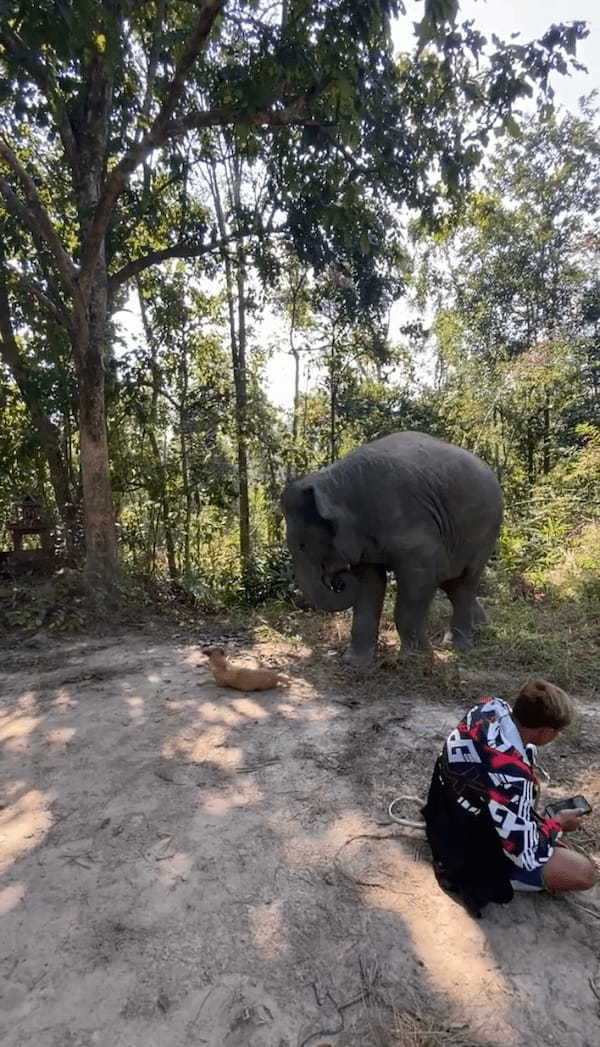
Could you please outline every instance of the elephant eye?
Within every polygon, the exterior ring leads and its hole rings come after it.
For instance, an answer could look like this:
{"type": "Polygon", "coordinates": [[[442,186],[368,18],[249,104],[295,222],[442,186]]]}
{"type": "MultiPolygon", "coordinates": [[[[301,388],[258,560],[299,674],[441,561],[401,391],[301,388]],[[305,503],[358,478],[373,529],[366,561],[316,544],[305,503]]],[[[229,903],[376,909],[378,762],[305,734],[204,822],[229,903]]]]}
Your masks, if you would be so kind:
{"type": "Polygon", "coordinates": [[[299,543],[299,547],[298,547],[300,551],[304,551],[305,549],[305,544],[303,543],[299,543]]]}

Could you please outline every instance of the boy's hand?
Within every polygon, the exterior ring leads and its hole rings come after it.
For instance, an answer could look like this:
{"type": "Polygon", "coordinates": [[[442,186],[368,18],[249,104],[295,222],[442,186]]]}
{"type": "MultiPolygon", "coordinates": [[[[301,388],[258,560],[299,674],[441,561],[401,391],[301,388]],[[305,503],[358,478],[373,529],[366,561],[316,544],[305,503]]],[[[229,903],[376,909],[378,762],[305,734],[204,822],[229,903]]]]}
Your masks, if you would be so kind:
{"type": "Polygon", "coordinates": [[[567,832],[574,831],[580,828],[581,813],[573,809],[571,810],[567,809],[556,814],[555,819],[557,821],[561,824],[563,831],[567,832]]]}

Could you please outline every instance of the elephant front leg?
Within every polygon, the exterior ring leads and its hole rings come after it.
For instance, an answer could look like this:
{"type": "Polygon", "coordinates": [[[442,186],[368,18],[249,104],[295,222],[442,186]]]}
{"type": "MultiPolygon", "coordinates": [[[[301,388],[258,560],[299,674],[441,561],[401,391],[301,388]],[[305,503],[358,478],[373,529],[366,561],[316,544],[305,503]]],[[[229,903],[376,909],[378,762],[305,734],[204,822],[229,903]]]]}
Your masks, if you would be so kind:
{"type": "Polygon", "coordinates": [[[396,572],[397,592],[395,606],[395,623],[404,648],[419,651],[430,650],[430,644],[426,633],[427,615],[437,587],[428,570],[416,570],[412,572],[396,572]]]}
{"type": "Polygon", "coordinates": [[[379,625],[386,588],[386,570],[382,565],[362,564],[354,569],[358,582],[358,595],[353,607],[353,618],[350,645],[344,655],[344,660],[347,664],[358,667],[366,666],[371,663],[374,657],[377,642],[379,625]]]}

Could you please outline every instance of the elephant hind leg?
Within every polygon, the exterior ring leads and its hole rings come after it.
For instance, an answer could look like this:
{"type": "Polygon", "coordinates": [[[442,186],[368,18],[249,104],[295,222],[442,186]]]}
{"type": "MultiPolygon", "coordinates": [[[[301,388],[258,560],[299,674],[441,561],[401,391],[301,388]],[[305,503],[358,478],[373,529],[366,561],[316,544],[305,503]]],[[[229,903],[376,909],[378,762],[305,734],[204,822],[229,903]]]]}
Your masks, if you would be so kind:
{"type": "Polygon", "coordinates": [[[453,611],[449,628],[444,637],[444,644],[455,646],[460,649],[469,649],[473,643],[473,630],[476,625],[486,620],[486,614],[476,595],[479,583],[481,572],[474,573],[468,570],[459,578],[442,583],[440,587],[445,591],[453,607],[453,611]]]}

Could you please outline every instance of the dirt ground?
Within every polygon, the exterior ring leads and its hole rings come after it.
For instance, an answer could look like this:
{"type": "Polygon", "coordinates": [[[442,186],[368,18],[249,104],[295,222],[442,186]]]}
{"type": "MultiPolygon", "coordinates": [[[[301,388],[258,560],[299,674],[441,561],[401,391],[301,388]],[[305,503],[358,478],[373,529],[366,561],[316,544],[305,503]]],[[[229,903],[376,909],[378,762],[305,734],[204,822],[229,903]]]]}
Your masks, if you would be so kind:
{"type": "MultiPolygon", "coordinates": [[[[600,891],[556,901],[544,896],[519,896],[509,907],[489,906],[480,922],[437,888],[420,834],[390,824],[386,806],[398,793],[424,793],[440,743],[467,706],[468,691],[490,693],[485,681],[471,680],[462,699],[425,686],[413,693],[389,666],[361,680],[342,668],[331,652],[296,645],[252,644],[248,636],[230,637],[241,659],[284,666],[292,679],[288,689],[247,695],[214,686],[201,651],[201,629],[193,644],[157,626],[153,630],[63,640],[42,636],[1,651],[0,773],[0,1037],[4,1047],[431,1047],[453,1044],[494,1047],[596,1047],[600,1040],[600,891]]],[[[600,802],[597,705],[583,703],[577,730],[556,744],[546,760],[556,794],[580,791],[600,802]]],[[[600,826],[592,814],[583,844],[597,854],[600,826]]]]}

